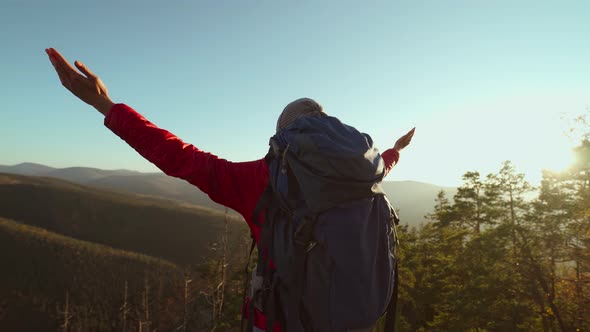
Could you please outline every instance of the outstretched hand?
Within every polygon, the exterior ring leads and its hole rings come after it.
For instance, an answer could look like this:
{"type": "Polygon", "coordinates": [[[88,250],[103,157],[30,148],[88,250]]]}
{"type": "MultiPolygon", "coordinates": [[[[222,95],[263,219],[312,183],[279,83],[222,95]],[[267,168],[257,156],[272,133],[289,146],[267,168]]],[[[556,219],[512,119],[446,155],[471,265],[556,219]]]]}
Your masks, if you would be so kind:
{"type": "Polygon", "coordinates": [[[56,50],[52,48],[45,49],[45,50],[58,75],[62,85],[78,98],[97,109],[98,111],[106,116],[110,110],[113,104],[108,95],[108,90],[100,78],[92,72],[80,61],[75,62],[76,69],[56,50]]]}
{"type": "Polygon", "coordinates": [[[415,132],[415,127],[409,131],[409,132],[398,139],[395,144],[394,147],[395,150],[400,151],[406,147],[410,144],[415,132]]]}

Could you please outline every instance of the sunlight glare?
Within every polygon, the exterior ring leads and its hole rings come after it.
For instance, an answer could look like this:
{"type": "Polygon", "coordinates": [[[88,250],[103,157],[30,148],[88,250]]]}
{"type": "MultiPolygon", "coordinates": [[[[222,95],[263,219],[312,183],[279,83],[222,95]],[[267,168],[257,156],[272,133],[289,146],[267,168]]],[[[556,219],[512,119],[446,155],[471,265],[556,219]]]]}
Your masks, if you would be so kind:
{"type": "Polygon", "coordinates": [[[412,149],[407,150],[410,157],[403,156],[396,177],[400,178],[409,177],[410,171],[417,172],[435,183],[460,185],[462,174],[468,171],[477,171],[484,176],[498,171],[503,161],[511,160],[518,172],[525,174],[527,180],[537,186],[540,182],[543,170],[561,171],[566,169],[573,164],[575,158],[572,149],[578,144],[567,137],[568,124],[564,117],[568,117],[563,110],[576,114],[576,110],[583,109],[574,98],[545,98],[535,96],[530,98],[516,97],[499,100],[488,100],[483,103],[448,105],[435,116],[417,124],[418,130],[412,149]]]}

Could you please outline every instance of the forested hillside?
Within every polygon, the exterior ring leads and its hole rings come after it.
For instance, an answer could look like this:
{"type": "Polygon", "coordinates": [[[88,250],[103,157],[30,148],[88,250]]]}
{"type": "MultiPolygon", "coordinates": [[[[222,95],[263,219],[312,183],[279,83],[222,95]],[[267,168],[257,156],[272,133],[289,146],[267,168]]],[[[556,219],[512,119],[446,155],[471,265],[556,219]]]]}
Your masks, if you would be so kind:
{"type": "MultiPolygon", "coordinates": [[[[119,250],[67,237],[44,230],[5,219],[0,219],[0,261],[4,267],[0,279],[0,326],[3,331],[57,331],[64,323],[69,325],[68,331],[98,331],[121,330],[123,325],[134,326],[141,321],[151,321],[153,326],[167,331],[182,323],[184,273],[183,269],[169,262],[134,253],[119,250]],[[126,306],[127,314],[123,317],[120,311],[121,306],[126,306]]],[[[206,288],[206,281],[194,279],[194,288],[206,288]]],[[[192,310],[198,310],[197,306],[192,306],[192,310]]]]}
{"type": "Polygon", "coordinates": [[[138,325],[167,332],[185,324],[188,331],[199,331],[235,323],[239,308],[242,280],[241,270],[245,261],[248,233],[243,221],[217,211],[182,204],[174,201],[130,195],[83,186],[56,179],[0,174],[0,265],[4,266],[0,284],[0,331],[106,331],[115,330],[138,331],[138,325]]]}
{"type": "Polygon", "coordinates": [[[430,222],[419,228],[402,227],[401,290],[400,294],[401,328],[406,331],[590,331],[590,157],[590,142],[586,141],[578,150],[579,161],[576,167],[561,173],[545,171],[536,199],[530,201],[523,198],[533,189],[515,169],[511,162],[506,162],[498,172],[483,177],[477,172],[466,172],[452,204],[444,192],[440,192],[430,222]]]}

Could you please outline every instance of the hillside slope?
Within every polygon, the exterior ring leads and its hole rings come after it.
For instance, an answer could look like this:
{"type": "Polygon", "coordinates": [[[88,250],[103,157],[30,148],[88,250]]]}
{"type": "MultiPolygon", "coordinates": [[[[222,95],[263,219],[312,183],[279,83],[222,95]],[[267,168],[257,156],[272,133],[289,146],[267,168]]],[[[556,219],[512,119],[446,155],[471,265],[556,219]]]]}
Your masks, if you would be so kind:
{"type": "MultiPolygon", "coordinates": [[[[125,281],[128,285],[128,295],[130,306],[139,307],[139,300],[145,284],[158,285],[158,292],[154,292],[153,311],[160,324],[169,328],[176,324],[173,320],[182,310],[182,300],[180,288],[183,278],[183,270],[172,263],[142,255],[74,239],[39,228],[0,218],[0,266],[4,266],[0,278],[0,328],[4,331],[56,331],[62,318],[60,312],[64,307],[67,294],[72,326],[79,326],[84,330],[109,330],[122,323],[118,311],[123,302],[125,281]]],[[[129,320],[136,319],[130,315],[129,320]]]]}
{"type": "MultiPolygon", "coordinates": [[[[165,259],[180,265],[199,265],[208,255],[209,246],[220,238],[226,217],[222,212],[183,204],[175,201],[127,194],[84,186],[56,179],[7,174],[0,174],[0,217],[11,219],[34,226],[41,227],[66,236],[165,259]]],[[[234,217],[229,217],[230,243],[241,244],[248,231],[244,222],[234,217]]]]}

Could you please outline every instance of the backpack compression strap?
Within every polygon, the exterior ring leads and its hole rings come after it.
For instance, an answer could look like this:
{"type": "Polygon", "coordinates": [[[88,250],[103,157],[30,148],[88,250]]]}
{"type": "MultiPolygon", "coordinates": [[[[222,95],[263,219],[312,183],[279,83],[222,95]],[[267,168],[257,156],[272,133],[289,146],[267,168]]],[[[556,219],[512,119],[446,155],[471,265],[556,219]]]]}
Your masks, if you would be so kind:
{"type": "Polygon", "coordinates": [[[293,261],[290,273],[291,278],[290,283],[289,299],[287,304],[287,331],[298,331],[302,321],[306,326],[311,322],[304,322],[300,311],[301,307],[301,300],[303,296],[303,292],[305,275],[305,260],[307,254],[316,244],[313,240],[313,234],[315,225],[317,221],[317,216],[305,217],[302,223],[294,234],[293,261]]]}
{"type": "MultiPolygon", "coordinates": [[[[252,236],[251,243],[246,265],[244,271],[243,297],[242,306],[243,304],[242,312],[241,327],[240,331],[245,332],[244,328],[246,317],[246,310],[248,310],[249,305],[245,306],[248,289],[248,281],[250,276],[249,269],[250,261],[253,251],[255,247],[256,243],[252,236]]],[[[253,320],[250,318],[248,323],[253,320]]]]}
{"type": "Polygon", "coordinates": [[[387,310],[385,326],[384,332],[395,332],[395,325],[397,309],[398,291],[399,282],[398,277],[398,263],[396,258],[394,270],[395,275],[394,276],[394,288],[387,310]]]}

